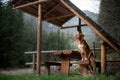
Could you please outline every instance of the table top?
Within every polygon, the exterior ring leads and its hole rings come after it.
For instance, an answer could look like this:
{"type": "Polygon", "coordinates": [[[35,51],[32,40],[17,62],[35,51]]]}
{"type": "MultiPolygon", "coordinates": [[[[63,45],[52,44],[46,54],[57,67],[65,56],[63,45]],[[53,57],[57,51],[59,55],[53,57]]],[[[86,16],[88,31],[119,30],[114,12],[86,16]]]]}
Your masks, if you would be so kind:
{"type": "Polygon", "coordinates": [[[68,57],[73,58],[81,59],[81,56],[79,51],[69,50],[64,50],[62,51],[58,51],[54,52],[54,55],[56,55],[62,58],[64,57],[68,57]]]}

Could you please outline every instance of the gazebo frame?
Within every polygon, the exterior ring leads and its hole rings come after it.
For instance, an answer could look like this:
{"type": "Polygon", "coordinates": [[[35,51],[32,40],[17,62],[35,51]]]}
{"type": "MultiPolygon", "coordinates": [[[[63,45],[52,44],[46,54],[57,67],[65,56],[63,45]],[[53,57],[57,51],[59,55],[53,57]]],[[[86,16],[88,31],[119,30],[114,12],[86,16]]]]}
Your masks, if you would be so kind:
{"type": "Polygon", "coordinates": [[[120,53],[120,46],[114,41],[113,40],[103,29],[87,16],[71,2],[68,0],[13,0],[12,5],[13,3],[13,9],[17,9],[32,15],[33,16],[38,17],[38,21],[37,34],[37,62],[36,69],[37,67],[37,72],[39,75],[41,71],[40,67],[41,67],[40,61],[41,63],[41,48],[42,44],[41,46],[42,34],[42,21],[46,21],[58,26],[59,27],[61,27],[61,29],[72,28],[77,27],[78,29],[82,27],[83,26],[88,26],[99,36],[103,39],[103,43],[101,45],[101,73],[104,73],[105,72],[106,56],[105,51],[106,46],[109,46],[117,52],[120,53]],[[81,22],[82,19],[86,24],[81,24],[73,26],[69,26],[63,27],[63,24],[67,22],[69,20],[75,16],[78,16],[81,22]]]}

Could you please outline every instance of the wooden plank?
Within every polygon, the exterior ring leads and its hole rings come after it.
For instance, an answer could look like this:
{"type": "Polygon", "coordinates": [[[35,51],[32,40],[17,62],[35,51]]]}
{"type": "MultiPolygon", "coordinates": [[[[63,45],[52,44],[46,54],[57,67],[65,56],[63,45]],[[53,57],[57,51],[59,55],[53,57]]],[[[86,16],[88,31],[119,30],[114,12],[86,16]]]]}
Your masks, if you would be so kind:
{"type": "MultiPolygon", "coordinates": [[[[26,65],[33,65],[33,62],[28,62],[26,63],[24,64],[26,65]]],[[[41,65],[45,65],[45,62],[41,62],[41,65]]],[[[36,62],[35,65],[37,64],[36,62]]]]}
{"type": "Polygon", "coordinates": [[[105,35],[104,35],[97,29],[98,25],[95,23],[88,17],[79,9],[69,1],[67,0],[60,0],[63,4],[77,16],[81,19],[94,31],[95,31],[96,35],[97,34],[106,42],[116,51],[119,53],[120,53],[120,49],[114,44],[109,40],[108,39],[105,35]]]}
{"type": "MultiPolygon", "coordinates": [[[[73,26],[69,26],[61,27],[61,29],[66,29],[79,27],[79,25],[75,25],[73,26]]],[[[87,26],[87,24],[81,24],[81,27],[87,26]]]]}
{"type": "Polygon", "coordinates": [[[46,21],[53,24],[58,27],[62,27],[61,26],[62,23],[58,21],[58,18],[57,20],[56,19],[52,20],[46,21]]]}
{"type": "Polygon", "coordinates": [[[58,51],[62,51],[60,50],[52,50],[50,51],[41,51],[41,53],[52,53],[58,51]]]}
{"type": "MultiPolygon", "coordinates": [[[[41,62],[41,65],[50,64],[48,65],[59,66],[61,65],[61,62],[55,61],[48,61],[44,62],[41,62]]],[[[35,63],[31,62],[28,62],[24,64],[28,65],[33,65],[35,63]]],[[[36,62],[35,64],[37,64],[36,62]]],[[[72,65],[72,64],[71,63],[71,65],[72,65]]]]}
{"type": "Polygon", "coordinates": [[[72,53],[74,51],[70,50],[64,50],[63,53],[64,54],[68,55],[72,53]]]}
{"type": "Polygon", "coordinates": [[[21,1],[24,1],[22,0],[18,0],[14,5],[14,6],[18,5],[21,1]]]}
{"type": "Polygon", "coordinates": [[[68,20],[61,24],[61,27],[63,25],[74,17],[75,16],[72,17],[68,20]]]}
{"type": "Polygon", "coordinates": [[[38,6],[38,23],[37,36],[37,61],[36,59],[37,63],[36,67],[37,71],[37,75],[38,73],[40,76],[41,68],[41,63],[40,65],[41,59],[41,48],[42,42],[41,44],[42,40],[42,5],[40,3],[38,6]]]}
{"type": "Polygon", "coordinates": [[[45,14],[44,15],[43,17],[45,17],[51,12],[57,8],[60,4],[59,2],[57,5],[50,10],[45,14]]]}
{"type": "MultiPolygon", "coordinates": [[[[59,51],[64,51],[62,50],[51,50],[49,51],[41,51],[41,53],[53,53],[59,51]]],[[[25,52],[25,54],[36,54],[38,52],[36,51],[27,51],[29,52],[25,52]]]]}
{"type": "MultiPolygon", "coordinates": [[[[33,62],[28,62],[26,63],[24,64],[26,65],[33,65],[33,62]]],[[[35,64],[36,64],[36,63],[35,62],[35,64]]]]}
{"type": "Polygon", "coordinates": [[[67,15],[63,15],[50,18],[44,18],[45,21],[49,21],[55,19],[57,19],[67,17],[75,15],[73,14],[65,14],[67,15]]]}
{"type": "Polygon", "coordinates": [[[106,67],[106,48],[103,42],[101,45],[101,72],[102,74],[105,73],[106,67]]]}
{"type": "Polygon", "coordinates": [[[78,51],[68,50],[62,50],[64,51],[60,51],[54,52],[54,55],[59,56],[61,58],[67,57],[72,58],[81,59],[81,56],[79,51],[77,50],[78,51]]]}
{"type": "Polygon", "coordinates": [[[35,13],[30,11],[25,8],[24,9],[20,8],[19,10],[24,12],[30,14],[31,16],[38,17],[35,13]]]}
{"type": "Polygon", "coordinates": [[[58,51],[54,52],[54,56],[55,55],[61,56],[61,54],[66,55],[70,55],[72,52],[72,50],[64,50],[62,51],[58,51]]]}
{"type": "Polygon", "coordinates": [[[54,55],[58,55],[58,56],[62,54],[65,55],[75,54],[76,53],[80,51],[76,50],[78,51],[73,50],[75,51],[71,50],[65,50],[61,51],[58,51],[54,52],[54,55]]]}
{"type": "Polygon", "coordinates": [[[48,61],[44,63],[47,64],[55,66],[61,66],[61,62],[56,61],[52,61],[51,63],[51,61],[48,61]]]}
{"type": "Polygon", "coordinates": [[[74,25],[76,26],[71,26],[61,27],[61,29],[67,29],[71,28],[75,28],[79,25],[74,25]]]}
{"type": "Polygon", "coordinates": [[[32,5],[38,4],[48,1],[52,1],[50,0],[40,0],[38,1],[30,2],[22,5],[16,6],[13,4],[13,9],[17,9],[25,7],[32,5]]]}
{"type": "Polygon", "coordinates": [[[71,14],[72,12],[67,8],[65,8],[67,7],[62,4],[60,4],[59,8],[56,10],[58,11],[62,14],[71,14]]]}
{"type": "Polygon", "coordinates": [[[28,14],[33,14],[37,16],[38,16],[38,9],[35,9],[35,8],[31,6],[27,6],[26,8],[19,8],[22,9],[28,10],[26,11],[30,13],[28,14]]]}
{"type": "Polygon", "coordinates": [[[28,51],[30,52],[25,52],[25,54],[36,54],[38,52],[36,51],[28,51]]]}

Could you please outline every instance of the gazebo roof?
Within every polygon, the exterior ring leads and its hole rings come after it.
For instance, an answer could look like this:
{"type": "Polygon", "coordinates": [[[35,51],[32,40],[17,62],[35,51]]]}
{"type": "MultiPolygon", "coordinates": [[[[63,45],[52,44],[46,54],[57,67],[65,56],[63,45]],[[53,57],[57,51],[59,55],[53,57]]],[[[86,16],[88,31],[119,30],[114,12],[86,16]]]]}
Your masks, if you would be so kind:
{"type": "Polygon", "coordinates": [[[14,8],[15,7],[20,10],[27,13],[32,15],[33,16],[38,17],[38,3],[41,3],[42,5],[42,15],[43,13],[42,17],[43,15],[43,20],[51,23],[56,25],[60,27],[63,27],[61,26],[76,15],[74,14],[64,5],[59,1],[61,0],[39,0],[41,1],[37,0],[13,0],[12,4],[14,4],[14,8]],[[29,6],[24,7],[20,5],[25,5],[23,4],[28,4],[29,6]],[[31,4],[32,1],[32,6],[31,4]]]}
{"type": "MultiPolygon", "coordinates": [[[[102,27],[100,26],[90,18],[82,11],[78,8],[71,2],[68,0],[14,0],[12,1],[13,7],[14,9],[18,9],[22,11],[32,15],[36,17],[38,17],[38,4],[42,4],[42,20],[49,22],[58,26],[62,28],[64,23],[65,23],[75,16],[77,16],[82,20],[94,31],[95,31],[95,33],[99,35],[103,40],[104,41],[112,48],[119,53],[120,53],[120,44],[106,32],[105,33],[104,29],[100,28],[102,27]]],[[[77,26],[82,26],[81,24],[77,26]]]]}

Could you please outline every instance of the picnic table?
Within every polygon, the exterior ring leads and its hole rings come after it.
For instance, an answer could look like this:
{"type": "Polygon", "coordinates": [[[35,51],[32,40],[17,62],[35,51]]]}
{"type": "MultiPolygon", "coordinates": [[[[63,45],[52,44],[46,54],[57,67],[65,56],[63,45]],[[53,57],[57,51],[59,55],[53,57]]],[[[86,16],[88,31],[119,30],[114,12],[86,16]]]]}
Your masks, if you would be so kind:
{"type": "Polygon", "coordinates": [[[60,72],[62,75],[69,75],[70,71],[70,63],[71,65],[70,60],[72,58],[79,59],[80,61],[81,57],[81,56],[79,52],[78,51],[70,50],[65,50],[61,51],[58,51],[54,52],[54,55],[59,56],[61,59],[61,65],[60,69],[61,67],[60,72]]]}
{"type": "MultiPolygon", "coordinates": [[[[80,53],[76,50],[55,50],[51,51],[42,51],[42,53],[48,54],[49,53],[50,54],[51,53],[56,56],[60,57],[62,59],[58,62],[59,61],[49,61],[41,62],[41,65],[45,65],[46,69],[46,74],[50,75],[51,69],[50,71],[50,66],[54,65],[55,66],[60,66],[60,73],[64,75],[69,75],[70,69],[70,65],[71,67],[73,63],[70,63],[71,58],[78,59],[79,59],[80,61],[81,57],[80,53]]],[[[33,61],[31,62],[27,62],[26,65],[33,65],[33,70],[35,73],[35,67],[36,63],[35,59],[36,60],[35,56],[37,52],[35,51],[31,51],[29,52],[25,52],[25,54],[32,54],[33,56],[33,61]]]]}

